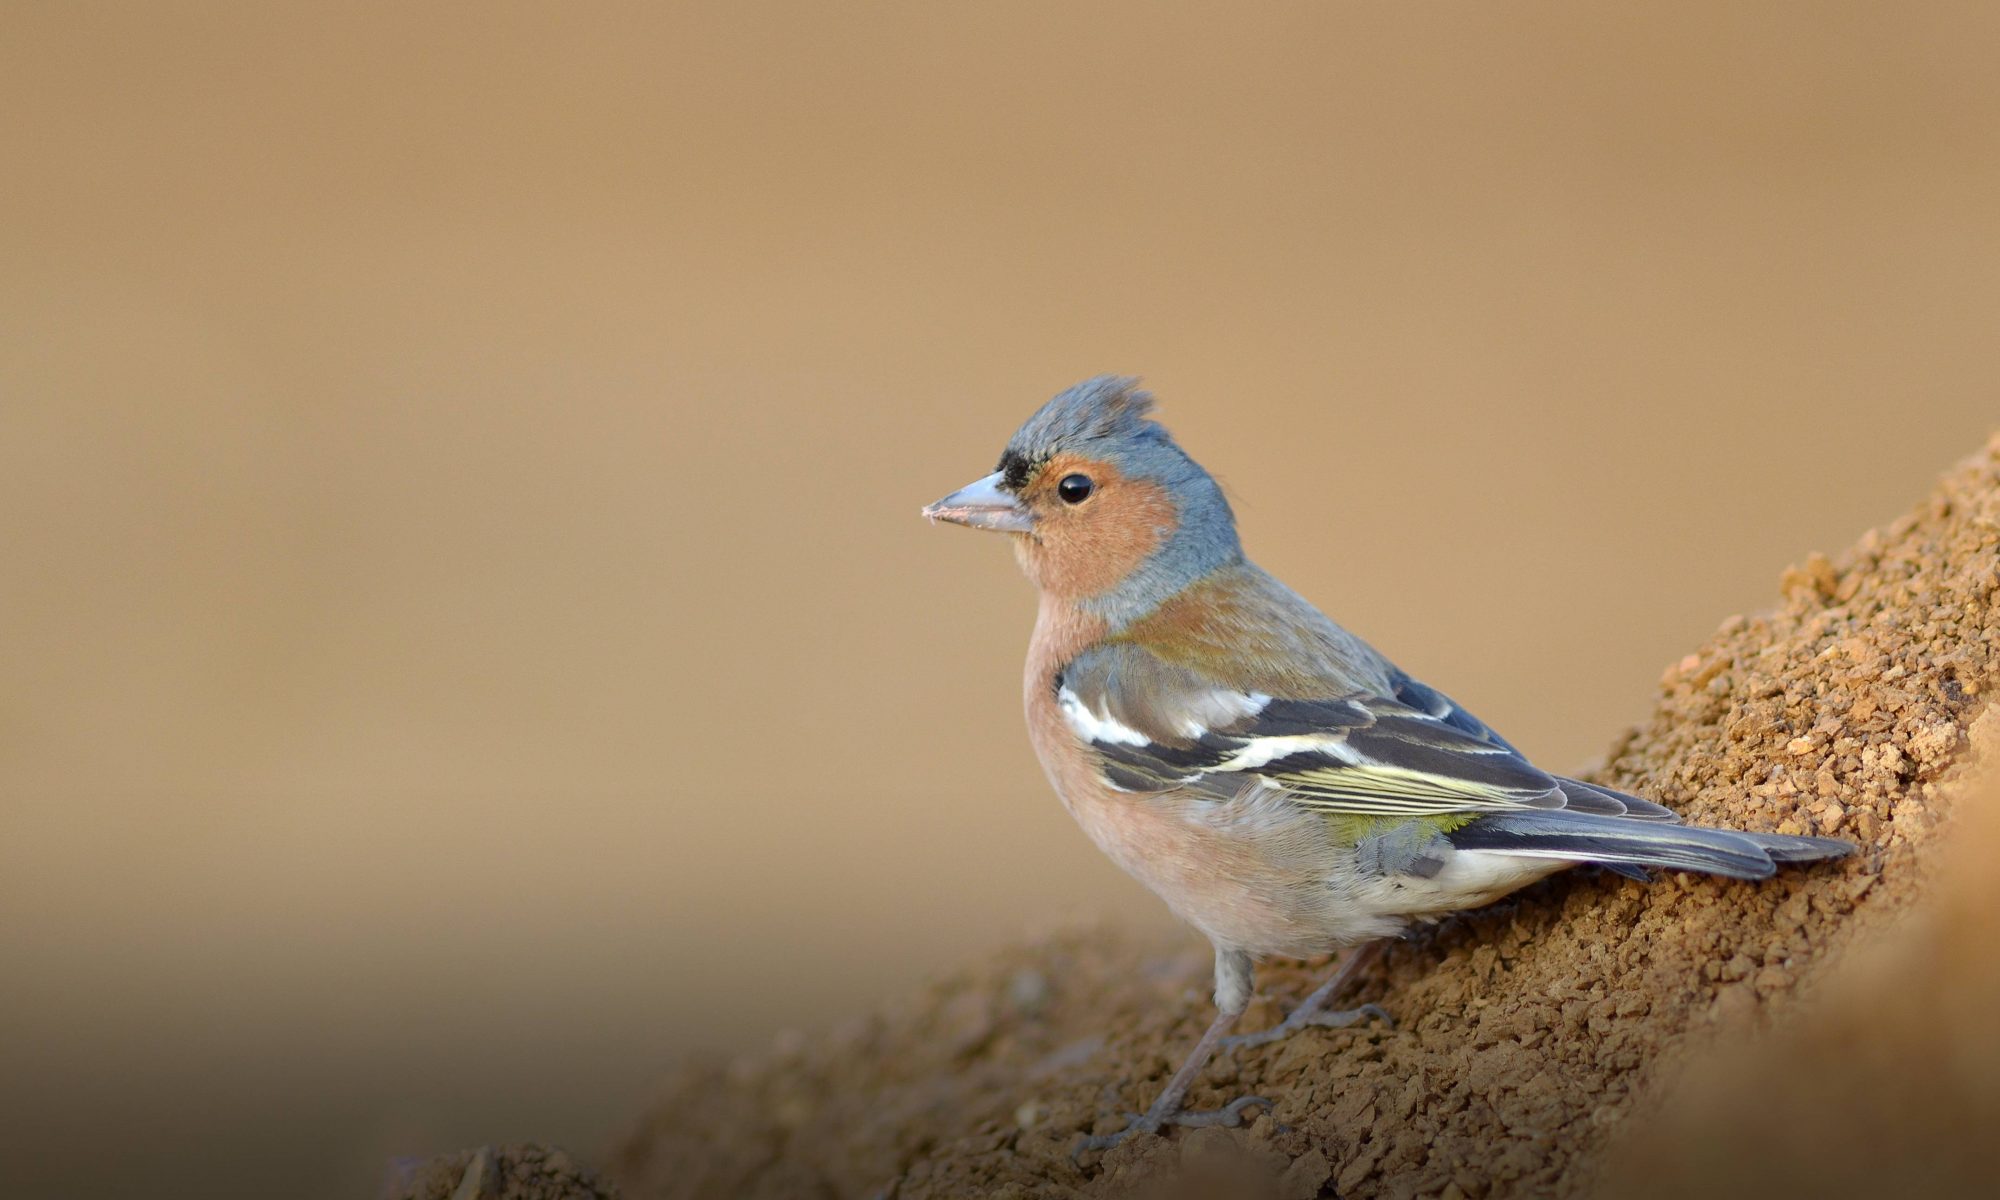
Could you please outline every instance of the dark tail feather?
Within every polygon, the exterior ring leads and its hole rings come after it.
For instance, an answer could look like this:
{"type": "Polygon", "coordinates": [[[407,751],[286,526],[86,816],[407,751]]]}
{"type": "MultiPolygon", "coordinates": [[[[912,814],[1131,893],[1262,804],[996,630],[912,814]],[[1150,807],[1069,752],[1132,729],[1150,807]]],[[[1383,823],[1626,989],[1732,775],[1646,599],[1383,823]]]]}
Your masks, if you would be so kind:
{"type": "Polygon", "coordinates": [[[1744,832],[1739,835],[1756,843],[1773,861],[1782,863],[1805,862],[1844,857],[1854,852],[1855,844],[1839,839],[1803,836],[1744,832]]]}
{"type": "MultiPolygon", "coordinates": [[[[1621,816],[1636,820],[1677,823],[1681,818],[1674,811],[1636,796],[1603,786],[1560,777],[1556,780],[1566,799],[1566,811],[1596,815],[1621,816]]],[[[1724,830],[1753,842],[1775,862],[1806,862],[1847,856],[1856,848],[1852,843],[1838,839],[1724,830]]],[[[1632,872],[1632,877],[1644,878],[1641,873],[1632,872]]]]}
{"type": "Polygon", "coordinates": [[[1839,840],[1750,833],[1673,824],[1657,819],[1638,819],[1562,810],[1535,810],[1485,816],[1448,835],[1455,847],[1602,864],[1616,869],[1624,865],[1690,870],[1742,879],[1761,879],[1773,875],[1776,862],[1795,862],[1842,856],[1854,848],[1839,840]]]}
{"type": "Polygon", "coordinates": [[[1566,808],[1572,811],[1655,821],[1678,822],[1679,816],[1671,810],[1635,796],[1602,786],[1559,777],[1556,782],[1566,798],[1566,808]]]}

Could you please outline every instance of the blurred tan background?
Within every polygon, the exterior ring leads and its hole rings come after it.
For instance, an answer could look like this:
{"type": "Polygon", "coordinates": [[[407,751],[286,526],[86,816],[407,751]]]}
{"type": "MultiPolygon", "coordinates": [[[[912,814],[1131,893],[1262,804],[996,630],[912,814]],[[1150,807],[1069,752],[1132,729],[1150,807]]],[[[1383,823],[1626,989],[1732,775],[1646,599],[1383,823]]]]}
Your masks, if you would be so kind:
{"type": "Polygon", "coordinates": [[[369,1195],[389,1157],[529,1136],[594,1149],[672,1057],[838,1020],[1027,928],[1082,913],[1164,928],[1164,913],[1083,841],[1045,789],[1019,726],[1017,677],[1032,601],[999,540],[924,525],[917,506],[988,470],[1008,432],[1049,393],[1100,370],[1144,373],[1185,445],[1229,483],[1257,559],[1541,757],[1580,766],[1646,710],[1657,674],[1729,614],[1765,605],[1781,567],[1895,515],[2000,420],[2000,10],[1989,4],[1701,3],[1641,15],[1595,4],[1093,5],[338,6],[9,4],[0,9],[0,1170],[7,1195],[369,1195]]]}

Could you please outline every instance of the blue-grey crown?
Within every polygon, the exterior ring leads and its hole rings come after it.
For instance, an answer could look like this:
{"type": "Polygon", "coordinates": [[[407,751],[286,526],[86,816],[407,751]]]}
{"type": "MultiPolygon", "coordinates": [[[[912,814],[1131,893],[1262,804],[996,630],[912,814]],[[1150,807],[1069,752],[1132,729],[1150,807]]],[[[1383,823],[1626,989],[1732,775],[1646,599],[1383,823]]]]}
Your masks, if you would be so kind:
{"type": "Polygon", "coordinates": [[[1048,452],[1089,441],[1142,435],[1150,431],[1163,436],[1165,431],[1145,417],[1155,404],[1152,395],[1139,388],[1137,378],[1105,375],[1090,378],[1054,396],[1021,426],[1009,443],[1009,450],[1048,452]]]}

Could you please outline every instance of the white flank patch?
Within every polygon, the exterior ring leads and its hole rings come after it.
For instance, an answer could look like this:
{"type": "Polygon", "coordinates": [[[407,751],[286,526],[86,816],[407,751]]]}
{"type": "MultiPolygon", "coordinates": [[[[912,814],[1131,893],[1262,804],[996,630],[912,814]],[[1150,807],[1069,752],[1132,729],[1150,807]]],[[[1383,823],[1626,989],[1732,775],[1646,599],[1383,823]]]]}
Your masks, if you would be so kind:
{"type": "Polygon", "coordinates": [[[1142,746],[1150,744],[1150,738],[1112,718],[1092,711],[1067,686],[1058,692],[1059,708],[1068,724],[1079,737],[1086,741],[1142,746]]]}
{"type": "Polygon", "coordinates": [[[1420,888],[1430,892],[1433,905],[1444,911],[1484,906],[1520,888],[1574,864],[1574,860],[1522,856],[1493,851],[1457,851],[1434,878],[1420,884],[1404,880],[1405,888],[1420,888]]]}

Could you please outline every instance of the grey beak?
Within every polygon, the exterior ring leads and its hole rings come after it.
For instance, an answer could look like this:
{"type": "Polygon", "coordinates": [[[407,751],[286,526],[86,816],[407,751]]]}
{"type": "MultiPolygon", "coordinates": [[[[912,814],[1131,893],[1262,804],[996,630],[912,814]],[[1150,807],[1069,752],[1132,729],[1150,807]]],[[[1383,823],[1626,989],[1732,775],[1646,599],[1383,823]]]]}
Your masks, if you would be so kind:
{"type": "Polygon", "coordinates": [[[969,485],[924,508],[921,514],[932,521],[942,520],[975,528],[1016,533],[1030,532],[1033,517],[1017,498],[1001,488],[1002,475],[997,472],[969,485]]]}

